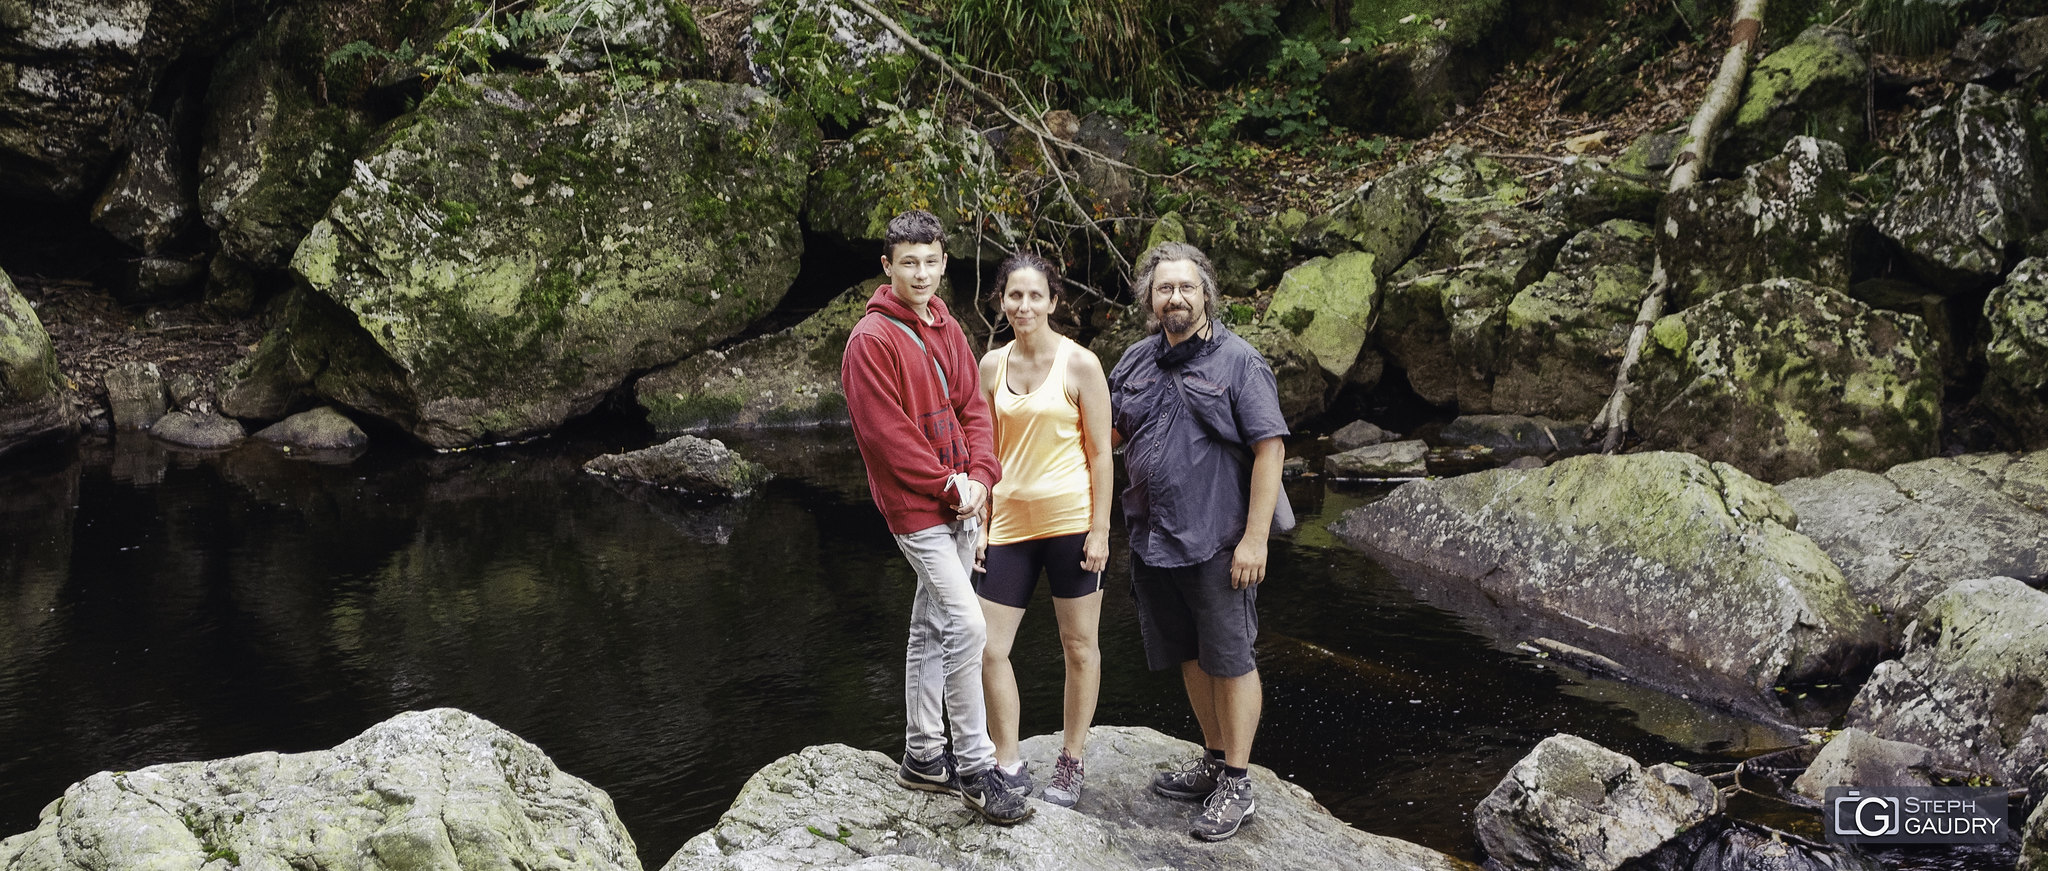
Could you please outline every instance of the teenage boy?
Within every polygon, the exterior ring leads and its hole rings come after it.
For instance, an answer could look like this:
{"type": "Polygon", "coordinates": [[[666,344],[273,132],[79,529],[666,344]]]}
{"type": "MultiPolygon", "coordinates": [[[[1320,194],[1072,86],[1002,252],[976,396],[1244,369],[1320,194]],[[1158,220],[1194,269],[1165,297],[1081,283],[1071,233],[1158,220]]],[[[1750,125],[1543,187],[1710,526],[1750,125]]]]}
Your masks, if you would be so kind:
{"type": "Polygon", "coordinates": [[[847,343],[841,374],[856,441],[866,466],[871,495],[917,578],[906,658],[906,751],[896,779],[907,788],[955,794],[988,821],[1004,825],[1020,822],[1033,813],[1023,798],[1003,788],[987,731],[981,671],[986,626],[970,577],[982,505],[999,478],[991,417],[978,383],[978,363],[959,324],[936,295],[946,268],[942,226],[934,215],[920,210],[903,213],[888,222],[882,266],[890,281],[876,289],[847,343]],[[947,752],[946,727],[951,726],[953,752],[947,752]]]}
{"type": "Polygon", "coordinates": [[[1266,573],[1268,541],[1280,492],[1286,422],[1280,408],[1275,376],[1261,354],[1217,319],[1220,296],[1213,268],[1201,251],[1189,245],[1167,241],[1141,256],[1132,289],[1155,333],[1131,345],[1111,373],[1113,433],[1123,439],[1129,482],[1122,496],[1130,537],[1132,588],[1148,663],[1153,670],[1179,668],[1207,753],[1153,779],[1150,790],[1165,797],[1203,802],[1191,833],[1208,842],[1229,838],[1256,813],[1247,766],[1262,707],[1262,688],[1251,649],[1257,633],[1256,592],[1266,573]]]}

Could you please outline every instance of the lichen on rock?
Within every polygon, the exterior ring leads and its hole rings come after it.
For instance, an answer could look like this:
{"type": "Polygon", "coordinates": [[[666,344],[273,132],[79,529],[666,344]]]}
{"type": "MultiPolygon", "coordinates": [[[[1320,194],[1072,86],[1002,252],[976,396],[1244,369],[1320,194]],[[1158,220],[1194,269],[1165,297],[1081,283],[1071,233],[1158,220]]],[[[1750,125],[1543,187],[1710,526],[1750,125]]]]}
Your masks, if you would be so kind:
{"type": "Polygon", "coordinates": [[[1984,304],[1984,318],[1991,331],[1984,351],[1987,370],[1980,400],[1994,413],[2012,442],[2029,449],[2048,448],[2048,258],[2031,258],[2021,262],[1987,298],[1984,304]]]}
{"type": "Polygon", "coordinates": [[[50,339],[34,309],[5,273],[0,271],[0,456],[17,448],[66,437],[77,431],[79,419],[73,406],[50,339]]]}
{"type": "MultiPolygon", "coordinates": [[[[772,309],[789,289],[803,246],[796,222],[804,176],[819,134],[814,126],[756,88],[705,82],[659,83],[631,91],[619,91],[602,78],[487,75],[443,82],[373,155],[354,164],[352,181],[294,254],[292,267],[311,289],[339,304],[400,372],[405,395],[389,398],[399,407],[353,407],[397,421],[430,446],[451,447],[541,432],[590,409],[629,376],[714,346],[772,309]]],[[[326,375],[347,385],[356,376],[331,360],[326,375]]]]}
{"type": "Polygon", "coordinates": [[[722,350],[706,351],[643,376],[634,384],[634,400],[647,411],[649,424],[664,433],[710,429],[804,426],[847,421],[848,415],[840,375],[840,360],[852,328],[863,317],[870,294],[883,280],[879,278],[850,287],[821,310],[794,327],[722,350]]]}
{"type": "Polygon", "coordinates": [[[1851,221],[1847,204],[1848,172],[1841,146],[1830,141],[1801,136],[1788,140],[1775,158],[1746,168],[1741,178],[1702,182],[1667,196],[1657,219],[1656,245],[1670,278],[1670,310],[1675,311],[1726,289],[1776,278],[1796,278],[1841,291],[1849,289],[1851,270],[1851,221]]]}
{"type": "Polygon", "coordinates": [[[1593,418],[1613,388],[1615,368],[1648,280],[1653,255],[1648,225],[1618,218],[1578,233],[1562,247],[1550,272],[1515,295],[1506,307],[1500,372],[1493,382],[1492,404],[1495,411],[1585,420],[1593,418]]]}
{"type": "Polygon", "coordinates": [[[1908,264],[1923,282],[1947,294],[1989,286],[2006,270],[2006,253],[2048,224],[2048,199],[2044,199],[2033,117],[2017,95],[2002,95],[1972,83],[1950,103],[1929,108],[1910,122],[1897,192],[1876,212],[1875,227],[1904,250],[1908,264]]]}

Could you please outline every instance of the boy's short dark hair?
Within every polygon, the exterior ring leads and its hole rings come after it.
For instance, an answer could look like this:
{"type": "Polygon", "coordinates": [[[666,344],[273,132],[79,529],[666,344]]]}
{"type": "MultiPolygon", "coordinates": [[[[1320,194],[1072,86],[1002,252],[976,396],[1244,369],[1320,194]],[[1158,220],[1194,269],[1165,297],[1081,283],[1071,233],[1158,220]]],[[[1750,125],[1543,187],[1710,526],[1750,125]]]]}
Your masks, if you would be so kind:
{"type": "Polygon", "coordinates": [[[939,219],[930,212],[923,210],[910,210],[897,215],[888,222],[884,239],[884,257],[893,257],[895,247],[899,244],[939,244],[943,250],[944,231],[939,219]]]}

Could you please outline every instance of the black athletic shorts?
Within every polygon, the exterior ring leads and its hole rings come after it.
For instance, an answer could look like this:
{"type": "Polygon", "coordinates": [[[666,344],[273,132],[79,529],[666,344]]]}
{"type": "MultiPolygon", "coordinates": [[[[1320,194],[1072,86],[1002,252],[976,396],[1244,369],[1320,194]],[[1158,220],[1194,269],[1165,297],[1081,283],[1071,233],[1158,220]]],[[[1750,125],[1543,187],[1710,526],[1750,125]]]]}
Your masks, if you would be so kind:
{"type": "Polygon", "coordinates": [[[1078,533],[987,547],[983,563],[986,571],[976,577],[976,590],[981,597],[993,602],[1018,608],[1026,607],[1035,588],[1042,569],[1054,598],[1080,598],[1101,590],[1101,573],[1084,571],[1081,567],[1087,533],[1078,533]]]}
{"type": "Polygon", "coordinates": [[[1132,590],[1149,667],[1155,671],[1176,668],[1185,661],[1196,660],[1203,673],[1218,677],[1237,677],[1256,669],[1253,647],[1257,637],[1256,585],[1239,590],[1231,588],[1230,573],[1235,549],[1227,547],[1209,560],[1192,566],[1165,568],[1149,567],[1136,554],[1132,555],[1132,590]]]}

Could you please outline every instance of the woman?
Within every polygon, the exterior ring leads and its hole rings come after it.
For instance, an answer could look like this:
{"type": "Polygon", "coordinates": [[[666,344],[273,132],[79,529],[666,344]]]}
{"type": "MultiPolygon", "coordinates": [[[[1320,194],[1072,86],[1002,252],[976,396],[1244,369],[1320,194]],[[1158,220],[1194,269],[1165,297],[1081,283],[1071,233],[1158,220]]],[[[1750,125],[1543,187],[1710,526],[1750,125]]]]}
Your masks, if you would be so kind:
{"type": "Polygon", "coordinates": [[[1019,696],[1009,656],[1017,630],[1041,572],[1048,578],[1065,658],[1064,743],[1043,800],[1070,808],[1080,797],[1084,776],[1082,758],[1098,696],[1100,671],[1097,631],[1101,606],[1101,573],[1107,558],[1112,479],[1109,393],[1102,365],[1093,354],[1051,328],[1049,321],[1058,304],[1055,266],[1037,255],[1022,251],[1001,263],[997,283],[999,304],[1015,335],[1013,342],[985,354],[980,363],[982,390],[994,416],[1002,479],[994,489],[977,590],[987,627],[983,677],[989,731],[996,748],[997,771],[1007,787],[1026,795],[1032,787],[1018,748],[1019,696]]]}

